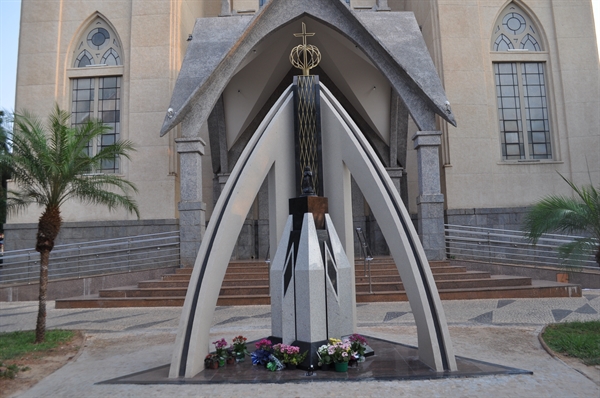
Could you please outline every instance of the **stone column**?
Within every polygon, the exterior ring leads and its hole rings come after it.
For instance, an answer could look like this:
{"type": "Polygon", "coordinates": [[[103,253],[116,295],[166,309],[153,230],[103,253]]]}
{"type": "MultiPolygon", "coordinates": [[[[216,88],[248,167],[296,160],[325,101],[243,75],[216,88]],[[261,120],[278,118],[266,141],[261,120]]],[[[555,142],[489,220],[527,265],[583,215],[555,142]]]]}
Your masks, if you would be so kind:
{"type": "Polygon", "coordinates": [[[445,260],[445,245],[443,213],[444,196],[441,192],[440,185],[439,148],[441,144],[441,131],[419,131],[412,137],[418,158],[419,195],[417,198],[419,235],[428,260],[445,260]]]}
{"type": "Polygon", "coordinates": [[[375,10],[380,11],[391,11],[391,9],[388,5],[388,0],[376,0],[376,4],[374,8],[375,10]]]}
{"type": "Polygon", "coordinates": [[[386,169],[398,193],[401,194],[401,181],[403,174],[403,168],[401,167],[387,167],[386,169]]]}
{"type": "Polygon", "coordinates": [[[221,12],[220,16],[230,16],[231,14],[231,0],[222,0],[221,3],[221,12]]]}
{"type": "Polygon", "coordinates": [[[206,206],[202,199],[202,157],[206,143],[199,137],[192,138],[179,138],[175,140],[180,158],[180,200],[179,204],[180,236],[180,258],[181,264],[185,267],[193,267],[205,230],[205,214],[206,206]]]}

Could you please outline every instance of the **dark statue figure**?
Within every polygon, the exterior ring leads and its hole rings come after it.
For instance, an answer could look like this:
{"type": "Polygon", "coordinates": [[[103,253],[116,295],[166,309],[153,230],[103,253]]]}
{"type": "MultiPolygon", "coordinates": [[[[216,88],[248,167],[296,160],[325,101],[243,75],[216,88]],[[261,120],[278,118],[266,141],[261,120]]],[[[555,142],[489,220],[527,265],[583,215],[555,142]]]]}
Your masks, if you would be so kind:
{"type": "Polygon", "coordinates": [[[309,166],[304,167],[304,171],[302,183],[302,195],[300,196],[314,196],[315,194],[313,186],[313,174],[309,166]]]}

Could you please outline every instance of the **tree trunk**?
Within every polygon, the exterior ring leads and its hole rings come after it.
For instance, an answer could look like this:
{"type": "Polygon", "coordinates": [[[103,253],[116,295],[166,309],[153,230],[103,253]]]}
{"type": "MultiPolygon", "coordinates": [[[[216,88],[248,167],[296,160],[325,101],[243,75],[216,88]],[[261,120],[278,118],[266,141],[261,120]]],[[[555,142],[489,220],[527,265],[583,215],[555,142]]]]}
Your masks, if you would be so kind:
{"type": "Polygon", "coordinates": [[[56,206],[47,206],[39,220],[38,225],[38,229],[36,243],[36,249],[40,254],[40,278],[39,301],[39,306],[36,327],[36,335],[35,344],[44,342],[45,338],[46,320],[46,295],[48,279],[48,273],[49,255],[54,246],[55,240],[59,232],[62,221],[60,215],[60,209],[56,206]]]}
{"type": "Polygon", "coordinates": [[[599,267],[600,265],[600,246],[599,244],[598,250],[595,256],[597,264],[598,264],[599,267]]]}
{"type": "Polygon", "coordinates": [[[48,277],[49,250],[46,250],[40,253],[40,273],[39,296],[39,306],[36,327],[35,344],[45,342],[46,309],[46,296],[48,277]]]}

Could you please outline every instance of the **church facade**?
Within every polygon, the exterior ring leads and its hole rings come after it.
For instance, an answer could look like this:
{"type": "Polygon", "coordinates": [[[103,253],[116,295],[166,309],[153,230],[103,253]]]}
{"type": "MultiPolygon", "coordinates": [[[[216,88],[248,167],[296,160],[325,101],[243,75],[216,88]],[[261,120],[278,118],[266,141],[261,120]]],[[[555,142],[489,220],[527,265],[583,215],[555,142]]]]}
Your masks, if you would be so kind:
{"type": "MultiPolygon", "coordinates": [[[[91,152],[117,139],[131,139],[137,148],[131,160],[115,159],[97,172],[121,174],[137,185],[141,220],[122,212],[107,213],[104,209],[70,203],[63,208],[64,229],[58,239],[63,242],[83,241],[186,228],[202,230],[237,159],[273,103],[297,73],[286,60],[290,49],[297,44],[293,35],[300,23],[283,28],[258,43],[225,83],[221,94],[197,133],[205,145],[185,147],[181,124],[160,135],[164,120],[169,117],[171,98],[188,46],[207,30],[193,30],[197,22],[209,27],[217,19],[227,19],[228,29],[243,31],[247,26],[260,23],[260,14],[269,3],[265,0],[116,0],[112,1],[22,0],[16,107],[45,116],[55,103],[71,112],[73,125],[95,116],[114,128],[99,141],[91,144],[91,152]],[[193,187],[181,182],[189,172],[180,161],[187,151],[198,155],[194,173],[200,176],[193,187]],[[183,199],[192,189],[201,199],[196,213],[189,213],[183,199]]],[[[580,184],[600,185],[600,76],[591,2],[587,0],[472,1],[424,0],[335,0],[360,17],[366,13],[412,13],[444,87],[456,125],[438,116],[434,128],[440,132],[439,169],[444,217],[446,223],[518,230],[524,209],[542,196],[550,194],[571,195],[558,173],[580,184]]],[[[414,134],[420,129],[391,83],[355,42],[316,18],[306,16],[307,27],[316,31],[315,40],[324,55],[318,74],[362,130],[392,178],[418,226],[420,180],[414,134]]],[[[270,255],[268,190],[265,183],[254,201],[232,255],[238,258],[265,258],[270,255]]],[[[375,253],[386,254],[387,247],[360,189],[352,187],[352,209],[355,226],[363,228],[375,253]]],[[[6,249],[33,247],[38,211],[32,207],[28,212],[10,217],[6,228],[6,249]]],[[[392,40],[403,41],[402,32],[391,30],[392,40]]],[[[198,59],[199,69],[211,60],[198,59]]]]}

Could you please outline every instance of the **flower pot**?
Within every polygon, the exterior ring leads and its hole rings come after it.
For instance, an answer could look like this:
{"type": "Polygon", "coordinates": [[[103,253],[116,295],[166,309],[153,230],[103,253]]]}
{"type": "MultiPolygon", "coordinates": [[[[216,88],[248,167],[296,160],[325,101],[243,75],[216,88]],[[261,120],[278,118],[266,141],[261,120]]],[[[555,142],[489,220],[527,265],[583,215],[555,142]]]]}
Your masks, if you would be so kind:
{"type": "Polygon", "coordinates": [[[216,361],[214,361],[206,364],[206,368],[211,369],[218,369],[219,365],[220,364],[216,361]]]}
{"type": "Polygon", "coordinates": [[[218,366],[221,367],[225,366],[225,359],[223,358],[219,358],[218,361],[218,366]]]}
{"type": "Polygon", "coordinates": [[[336,362],[335,365],[335,371],[338,372],[347,372],[348,368],[348,362],[336,362]]]}
{"type": "Polygon", "coordinates": [[[228,365],[235,364],[236,360],[234,357],[228,357],[226,361],[228,365]]]}
{"type": "Polygon", "coordinates": [[[295,370],[297,369],[297,365],[293,364],[288,364],[290,363],[286,364],[286,369],[291,370],[295,370]]]}
{"type": "Polygon", "coordinates": [[[235,354],[235,358],[237,362],[243,362],[245,359],[245,354],[242,352],[236,352],[235,354]]]}

